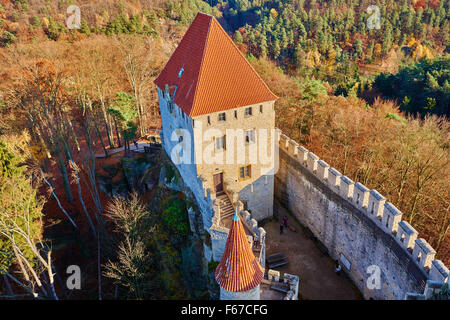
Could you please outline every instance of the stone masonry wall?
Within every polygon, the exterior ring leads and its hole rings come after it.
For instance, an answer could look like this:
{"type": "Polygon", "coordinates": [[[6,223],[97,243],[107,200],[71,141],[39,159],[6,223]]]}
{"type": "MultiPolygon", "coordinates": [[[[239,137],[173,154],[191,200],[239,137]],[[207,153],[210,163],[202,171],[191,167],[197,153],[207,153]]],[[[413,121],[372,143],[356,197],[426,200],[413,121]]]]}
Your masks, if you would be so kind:
{"type": "Polygon", "coordinates": [[[341,261],[343,268],[367,299],[404,299],[407,292],[422,292],[428,279],[447,283],[449,271],[441,261],[434,259],[435,251],[424,239],[417,239],[418,233],[411,225],[401,219],[402,213],[375,190],[370,190],[361,184],[352,181],[291,139],[279,132],[279,154],[280,158],[279,169],[275,177],[275,196],[286,207],[326,246],[331,257],[341,261]],[[376,288],[372,279],[378,269],[380,273],[380,288],[376,288]]]}

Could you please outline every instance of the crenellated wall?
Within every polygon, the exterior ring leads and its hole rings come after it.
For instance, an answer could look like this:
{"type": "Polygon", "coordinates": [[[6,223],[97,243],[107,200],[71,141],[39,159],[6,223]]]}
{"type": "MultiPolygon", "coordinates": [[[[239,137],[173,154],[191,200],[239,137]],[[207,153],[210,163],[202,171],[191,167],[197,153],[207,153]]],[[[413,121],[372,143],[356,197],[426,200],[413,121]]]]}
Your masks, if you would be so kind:
{"type": "Polygon", "coordinates": [[[435,260],[435,250],[423,239],[418,237],[418,232],[407,222],[402,219],[402,213],[375,190],[370,190],[361,183],[353,181],[309,151],[279,131],[279,153],[280,159],[279,170],[275,177],[275,196],[285,206],[327,247],[331,256],[341,261],[345,270],[366,298],[383,299],[404,299],[406,292],[422,292],[427,280],[448,282],[449,269],[439,260],[435,260]],[[372,281],[374,270],[380,270],[381,285],[378,289],[367,283],[372,281]]]}
{"type": "Polygon", "coordinates": [[[298,300],[299,281],[299,277],[297,275],[293,275],[286,273],[281,277],[280,271],[269,269],[264,273],[264,279],[268,281],[270,285],[280,283],[288,284],[289,288],[283,300],[298,300]]]}

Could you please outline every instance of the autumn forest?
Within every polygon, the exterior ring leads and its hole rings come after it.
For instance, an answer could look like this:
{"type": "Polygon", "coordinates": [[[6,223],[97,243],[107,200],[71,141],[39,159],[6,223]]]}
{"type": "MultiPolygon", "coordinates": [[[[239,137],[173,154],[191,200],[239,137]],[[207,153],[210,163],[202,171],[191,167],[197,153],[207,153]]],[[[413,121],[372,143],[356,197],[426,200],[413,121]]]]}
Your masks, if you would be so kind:
{"type": "MultiPolygon", "coordinates": [[[[186,247],[186,239],[191,239],[184,214],[189,205],[179,195],[160,188],[148,191],[136,186],[144,174],[136,173],[132,184],[125,168],[131,163],[144,166],[142,159],[129,154],[133,142],[159,131],[160,122],[156,88],[153,81],[162,69],[198,11],[214,15],[270,88],[279,98],[276,104],[276,126],[348,177],[380,192],[404,213],[404,217],[437,251],[436,257],[450,266],[450,109],[450,0],[369,1],[365,0],[168,0],[78,0],[0,0],[0,275],[0,294],[5,296],[71,299],[78,298],[184,299],[189,298],[207,298],[207,282],[185,287],[176,284],[188,282],[190,273],[178,266],[195,254],[196,246],[186,247]],[[62,280],[57,278],[73,261],[79,261],[87,271],[85,287],[73,296],[62,289],[62,280]],[[66,7],[76,3],[81,11],[80,29],[68,29],[66,7]],[[369,28],[367,7],[375,3],[380,10],[380,28],[369,28]],[[123,152],[112,154],[111,149],[123,147],[123,152]]],[[[141,172],[157,177],[159,172],[146,169],[141,172]]]]}

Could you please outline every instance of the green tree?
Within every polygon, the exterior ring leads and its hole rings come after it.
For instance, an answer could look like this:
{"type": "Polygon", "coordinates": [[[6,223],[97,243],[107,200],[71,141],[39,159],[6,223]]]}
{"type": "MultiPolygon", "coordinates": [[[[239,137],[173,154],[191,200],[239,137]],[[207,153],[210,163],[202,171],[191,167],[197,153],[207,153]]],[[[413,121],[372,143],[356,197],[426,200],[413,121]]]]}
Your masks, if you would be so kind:
{"type": "Polygon", "coordinates": [[[0,264],[0,272],[7,284],[10,295],[14,295],[8,281],[12,281],[34,298],[48,298],[57,299],[53,280],[54,272],[51,265],[51,251],[42,239],[42,224],[41,220],[42,214],[43,200],[37,196],[37,186],[33,182],[31,173],[25,164],[29,159],[31,154],[27,146],[30,140],[29,135],[25,133],[20,136],[0,137],[0,264]]]}
{"type": "Polygon", "coordinates": [[[130,149],[130,141],[136,138],[137,134],[137,127],[136,122],[138,115],[137,107],[134,100],[134,96],[130,94],[123,92],[118,92],[114,101],[114,105],[110,108],[109,112],[115,115],[115,119],[119,122],[122,133],[122,136],[124,140],[126,154],[130,149]]]}
{"type": "Polygon", "coordinates": [[[244,40],[243,39],[242,35],[239,30],[236,30],[234,36],[235,41],[240,44],[243,43],[244,40]]]}

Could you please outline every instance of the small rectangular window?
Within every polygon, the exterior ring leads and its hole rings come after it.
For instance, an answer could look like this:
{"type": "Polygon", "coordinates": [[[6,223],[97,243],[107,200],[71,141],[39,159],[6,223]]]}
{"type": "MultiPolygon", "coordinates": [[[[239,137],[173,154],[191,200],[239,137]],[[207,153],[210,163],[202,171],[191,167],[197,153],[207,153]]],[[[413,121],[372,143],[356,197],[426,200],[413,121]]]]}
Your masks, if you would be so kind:
{"type": "Polygon", "coordinates": [[[226,114],[224,113],[220,113],[218,116],[218,121],[226,121],[226,114]]]}
{"type": "Polygon", "coordinates": [[[216,148],[217,150],[226,149],[226,136],[221,136],[223,137],[216,138],[216,148]]]}
{"type": "Polygon", "coordinates": [[[260,113],[263,113],[263,106],[261,103],[260,108],[260,113]]]}
{"type": "Polygon", "coordinates": [[[247,117],[252,115],[252,107],[249,107],[245,109],[245,116],[247,117]]]}
{"type": "Polygon", "coordinates": [[[237,110],[235,110],[234,112],[234,116],[237,120],[237,110]]]}
{"type": "Polygon", "coordinates": [[[249,130],[247,130],[244,132],[245,138],[245,142],[248,143],[254,143],[255,141],[255,130],[253,129],[249,130]]]}
{"type": "Polygon", "coordinates": [[[249,164],[248,166],[244,166],[239,168],[239,177],[242,181],[243,180],[247,179],[251,177],[251,167],[249,164]]]}
{"type": "Polygon", "coordinates": [[[210,120],[210,116],[207,116],[207,124],[210,125],[211,124],[210,120]]]}

